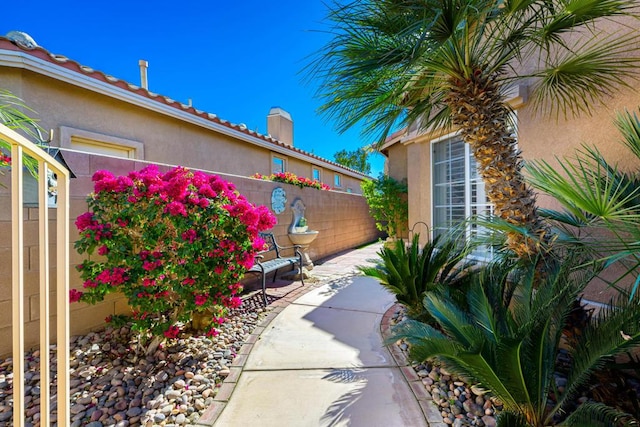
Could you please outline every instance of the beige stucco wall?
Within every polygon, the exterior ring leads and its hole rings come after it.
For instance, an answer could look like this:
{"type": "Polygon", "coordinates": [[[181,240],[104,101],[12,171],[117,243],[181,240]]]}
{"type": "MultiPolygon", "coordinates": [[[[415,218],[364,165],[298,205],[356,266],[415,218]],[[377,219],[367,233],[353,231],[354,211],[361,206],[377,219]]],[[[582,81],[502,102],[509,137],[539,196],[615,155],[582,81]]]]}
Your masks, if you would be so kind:
{"type": "Polygon", "coordinates": [[[428,227],[432,227],[431,216],[431,168],[424,165],[431,165],[431,152],[430,143],[424,143],[407,144],[407,180],[408,190],[409,212],[408,225],[410,230],[421,233],[423,242],[429,236],[421,223],[425,223],[428,227]]]}
{"type": "MultiPolygon", "coordinates": [[[[292,219],[291,204],[300,197],[306,206],[306,215],[311,229],[320,231],[318,237],[308,250],[312,260],[317,260],[331,255],[378,239],[380,234],[368,212],[366,201],[361,195],[332,191],[322,191],[309,188],[300,188],[292,185],[218,174],[236,185],[239,192],[247,197],[252,203],[270,206],[272,190],[278,186],[285,190],[288,202],[286,210],[277,216],[279,222],[274,229],[278,242],[285,247],[291,245],[287,237],[287,229],[292,219]]],[[[90,178],[96,170],[107,169],[116,174],[125,174],[131,170],[143,168],[146,164],[138,161],[113,158],[65,151],[64,157],[70,167],[78,177],[71,180],[70,197],[71,239],[70,256],[70,288],[81,288],[82,281],[74,267],[84,259],[73,248],[73,242],[79,238],[74,224],[76,217],[87,210],[86,195],[94,189],[90,178]]],[[[25,250],[25,274],[26,346],[37,345],[39,291],[38,286],[39,273],[38,254],[38,208],[25,208],[24,240],[25,250]]],[[[124,299],[111,294],[103,302],[93,306],[81,303],[71,304],[71,334],[83,333],[102,326],[107,315],[127,312],[128,308],[124,299]]],[[[0,243],[0,334],[0,355],[9,354],[11,342],[11,239],[2,239],[0,243]]],[[[11,236],[10,181],[9,176],[5,174],[0,181],[5,187],[0,187],[0,234],[11,236]]],[[[49,209],[52,219],[51,230],[55,230],[55,209],[49,209]]],[[[52,264],[55,265],[55,241],[51,241],[52,264]]],[[[52,268],[51,275],[55,290],[55,268],[52,268]]],[[[51,297],[55,302],[55,291],[51,297]]]]}
{"type": "Polygon", "coordinates": [[[596,107],[593,115],[574,118],[549,119],[535,115],[528,106],[518,112],[519,122],[518,143],[525,159],[542,159],[557,165],[555,157],[573,157],[576,151],[584,144],[597,147],[610,162],[617,163],[625,170],[636,169],[640,166],[636,160],[621,143],[621,136],[614,123],[617,114],[626,111],[638,113],[640,105],[640,90],[626,90],[614,98],[611,98],[607,103],[596,107]]]}
{"type": "Polygon", "coordinates": [[[387,158],[385,165],[385,174],[398,181],[401,181],[408,178],[408,148],[403,144],[397,143],[384,150],[384,153],[387,158]]]}

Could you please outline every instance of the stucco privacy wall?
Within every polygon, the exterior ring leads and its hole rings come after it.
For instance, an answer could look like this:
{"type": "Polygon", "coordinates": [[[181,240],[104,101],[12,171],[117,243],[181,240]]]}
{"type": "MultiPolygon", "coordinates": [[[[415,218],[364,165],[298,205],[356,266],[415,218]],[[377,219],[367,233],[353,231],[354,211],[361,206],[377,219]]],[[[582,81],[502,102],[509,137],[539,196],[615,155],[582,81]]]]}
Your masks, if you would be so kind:
{"type": "MultiPolygon", "coordinates": [[[[302,189],[291,185],[257,180],[248,178],[218,174],[236,185],[239,192],[247,197],[252,203],[270,206],[271,192],[276,187],[282,187],[286,192],[288,201],[286,210],[278,216],[278,225],[273,229],[281,245],[291,245],[285,233],[292,218],[291,203],[299,196],[305,204],[309,227],[320,232],[310,249],[310,256],[315,260],[377,239],[379,234],[368,212],[368,207],[364,198],[358,195],[332,191],[323,191],[307,188],[302,189]]],[[[71,243],[78,238],[74,220],[87,209],[85,198],[93,189],[91,177],[95,171],[105,169],[117,174],[125,174],[134,169],[140,169],[146,166],[145,162],[78,153],[64,152],[65,160],[78,178],[71,180],[70,193],[71,243]]],[[[26,346],[32,346],[37,344],[39,298],[38,293],[39,265],[38,254],[38,208],[25,208],[24,240],[25,250],[25,316],[26,346]]],[[[5,238],[0,243],[0,355],[7,354],[11,351],[11,239],[5,238]]],[[[111,295],[103,302],[94,306],[78,303],[71,304],[71,334],[82,333],[101,326],[108,315],[127,312],[127,306],[123,298],[111,295]]],[[[0,233],[5,236],[11,236],[9,176],[5,175],[0,180],[5,187],[0,188],[0,233]]],[[[81,288],[81,280],[74,266],[81,262],[81,257],[71,246],[70,253],[70,288],[81,288]]],[[[51,264],[55,265],[55,237],[53,232],[50,251],[52,257],[51,264]]],[[[55,231],[55,209],[50,209],[51,229],[55,231]]],[[[52,285],[55,290],[55,273],[51,272],[52,285]]],[[[55,295],[51,295],[51,301],[55,301],[55,295]]],[[[55,314],[55,306],[50,308],[55,314]]]]}

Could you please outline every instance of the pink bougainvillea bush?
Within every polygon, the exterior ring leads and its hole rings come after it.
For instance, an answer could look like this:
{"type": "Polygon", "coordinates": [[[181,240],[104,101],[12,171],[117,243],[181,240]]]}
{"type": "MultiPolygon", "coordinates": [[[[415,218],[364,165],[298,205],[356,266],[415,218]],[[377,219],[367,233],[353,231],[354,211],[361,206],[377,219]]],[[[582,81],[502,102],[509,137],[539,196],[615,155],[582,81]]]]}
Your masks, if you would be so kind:
{"type": "Polygon", "coordinates": [[[234,185],[216,176],[179,167],[162,174],[156,166],[150,166],[118,178],[106,170],[94,173],[95,191],[88,196],[89,211],[79,216],[75,223],[81,235],[75,246],[79,253],[90,255],[78,268],[84,281],[82,291],[71,290],[69,300],[96,303],[112,292],[120,292],[126,296],[133,311],[133,326],[141,332],[169,338],[176,337],[183,326],[197,314],[209,316],[213,325],[206,333],[216,335],[215,325],[223,322],[227,308],[237,306],[242,302],[237,295],[241,288],[239,282],[246,270],[253,265],[255,253],[265,246],[257,233],[274,227],[276,218],[265,206],[254,206],[235,190],[234,185]]]}
{"type": "Polygon", "coordinates": [[[316,180],[312,180],[308,178],[298,176],[290,172],[282,172],[280,173],[276,173],[269,175],[262,175],[258,173],[255,174],[251,177],[253,178],[277,182],[281,182],[290,184],[295,185],[301,188],[306,187],[314,188],[321,190],[329,190],[332,188],[327,185],[321,182],[316,180]]]}

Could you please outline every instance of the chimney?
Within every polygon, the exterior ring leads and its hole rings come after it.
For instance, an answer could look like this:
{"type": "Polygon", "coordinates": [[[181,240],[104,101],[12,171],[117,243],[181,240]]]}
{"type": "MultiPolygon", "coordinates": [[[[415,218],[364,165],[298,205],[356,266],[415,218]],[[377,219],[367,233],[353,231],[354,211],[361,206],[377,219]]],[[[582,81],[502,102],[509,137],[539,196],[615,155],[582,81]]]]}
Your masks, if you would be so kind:
{"type": "Polygon", "coordinates": [[[287,145],[293,146],[293,122],[289,113],[279,107],[272,107],[267,118],[267,132],[274,138],[287,145]]]}
{"type": "Polygon", "coordinates": [[[140,59],[139,62],[141,81],[141,87],[148,90],[147,70],[148,66],[148,61],[140,59]]]}

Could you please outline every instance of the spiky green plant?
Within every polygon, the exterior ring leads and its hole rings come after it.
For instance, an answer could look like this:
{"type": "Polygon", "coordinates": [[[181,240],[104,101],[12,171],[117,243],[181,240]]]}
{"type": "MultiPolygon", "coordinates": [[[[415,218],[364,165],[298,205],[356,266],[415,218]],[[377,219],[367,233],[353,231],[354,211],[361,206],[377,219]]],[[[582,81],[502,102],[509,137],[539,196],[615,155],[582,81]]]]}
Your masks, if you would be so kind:
{"type": "Polygon", "coordinates": [[[548,238],[548,231],[536,210],[535,196],[521,174],[522,161],[512,130],[512,110],[508,102],[510,92],[519,84],[528,84],[529,101],[537,110],[552,116],[589,112],[592,104],[597,103],[620,87],[629,86],[629,76],[638,76],[639,62],[637,51],[639,34],[636,27],[619,25],[618,31],[608,33],[598,26],[601,21],[637,14],[637,0],[354,0],[347,3],[336,1],[329,14],[331,39],[310,67],[310,76],[322,80],[318,95],[326,101],[321,109],[329,118],[337,120],[339,130],[345,130],[361,122],[372,132],[382,131],[383,137],[396,127],[415,125],[425,130],[442,127],[460,131],[462,139],[470,145],[496,215],[514,226],[527,228],[529,237],[515,231],[507,235],[508,246],[521,257],[533,257],[539,249],[536,239],[545,242],[548,238]]]}
{"type": "Polygon", "coordinates": [[[574,303],[589,282],[601,269],[594,263],[585,266],[583,254],[574,251],[561,260],[548,260],[545,276],[536,275],[536,263],[523,264],[510,261],[496,261],[475,274],[465,303],[455,302],[436,292],[426,292],[424,306],[436,321],[438,328],[412,320],[399,325],[394,339],[405,339],[410,345],[410,354],[416,361],[433,360],[443,364],[450,371],[488,390],[503,403],[504,412],[497,418],[498,426],[542,427],[555,425],[574,426],[615,426],[630,419],[629,415],[600,403],[585,403],[574,409],[573,403],[582,387],[588,384],[594,373],[617,356],[640,345],[640,298],[619,298],[611,302],[613,308],[601,310],[573,341],[568,350],[571,362],[566,386],[563,390],[556,386],[554,376],[564,328],[574,303]]]}
{"type": "Polygon", "coordinates": [[[428,240],[424,245],[420,245],[420,234],[415,234],[407,248],[404,241],[398,239],[392,247],[383,247],[378,254],[379,258],[374,266],[362,266],[358,269],[365,275],[376,278],[382,285],[396,296],[397,301],[406,307],[410,317],[424,319],[430,316],[425,312],[422,303],[425,293],[440,288],[454,293],[464,285],[468,264],[464,259],[470,251],[470,246],[463,243],[451,233],[437,236],[432,240],[428,240]]]}

